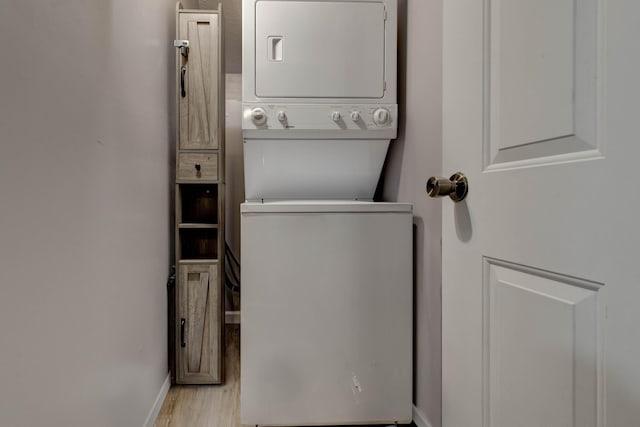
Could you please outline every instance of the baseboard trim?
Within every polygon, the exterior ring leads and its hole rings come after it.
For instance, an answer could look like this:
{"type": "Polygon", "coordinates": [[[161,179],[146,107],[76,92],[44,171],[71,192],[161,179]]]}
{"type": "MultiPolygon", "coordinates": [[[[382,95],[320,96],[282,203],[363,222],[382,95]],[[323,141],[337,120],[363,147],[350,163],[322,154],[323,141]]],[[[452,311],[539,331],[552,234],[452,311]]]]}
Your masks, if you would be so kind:
{"type": "Polygon", "coordinates": [[[169,390],[171,383],[171,377],[170,372],[166,378],[160,389],[147,417],[144,423],[144,427],[154,427],[155,422],[169,390]]]}
{"type": "Polygon", "coordinates": [[[428,422],[426,417],[422,411],[414,405],[413,406],[413,420],[414,424],[418,427],[432,427],[430,423],[428,422]]]}

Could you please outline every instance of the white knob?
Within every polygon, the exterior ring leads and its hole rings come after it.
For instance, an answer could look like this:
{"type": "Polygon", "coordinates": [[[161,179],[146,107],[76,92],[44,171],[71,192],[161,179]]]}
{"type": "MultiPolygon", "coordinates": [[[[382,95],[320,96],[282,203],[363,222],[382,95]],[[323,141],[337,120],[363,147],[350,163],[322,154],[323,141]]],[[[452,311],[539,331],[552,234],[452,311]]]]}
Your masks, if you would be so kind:
{"type": "Polygon", "coordinates": [[[287,120],[287,116],[285,112],[284,111],[280,111],[277,113],[277,117],[280,122],[285,122],[287,120]]]}
{"type": "Polygon", "coordinates": [[[267,116],[265,110],[262,108],[254,108],[251,112],[251,116],[252,120],[255,125],[261,125],[265,124],[267,120],[267,116]]]}
{"type": "Polygon", "coordinates": [[[331,116],[333,121],[335,122],[339,122],[341,119],[342,118],[340,112],[334,111],[331,116]]]}
{"type": "Polygon", "coordinates": [[[359,112],[357,111],[352,111],[351,113],[351,117],[352,121],[356,122],[360,120],[361,117],[359,112]]]}
{"type": "Polygon", "coordinates": [[[391,122],[392,116],[391,118],[391,114],[388,109],[384,108],[380,108],[376,110],[375,111],[373,117],[374,123],[379,126],[383,126],[387,125],[391,122]]]}

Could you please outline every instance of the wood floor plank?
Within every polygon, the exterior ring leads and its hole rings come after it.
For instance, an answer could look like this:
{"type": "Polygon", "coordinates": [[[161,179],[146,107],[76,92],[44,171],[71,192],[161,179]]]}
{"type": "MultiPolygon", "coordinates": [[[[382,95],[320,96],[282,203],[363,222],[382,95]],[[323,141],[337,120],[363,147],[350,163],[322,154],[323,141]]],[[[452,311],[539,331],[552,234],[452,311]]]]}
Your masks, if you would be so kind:
{"type": "Polygon", "coordinates": [[[239,325],[227,325],[225,331],[226,348],[225,353],[225,381],[224,385],[202,386],[173,386],[169,391],[155,423],[155,427],[240,427],[239,413],[240,395],[240,380],[239,325]]]}

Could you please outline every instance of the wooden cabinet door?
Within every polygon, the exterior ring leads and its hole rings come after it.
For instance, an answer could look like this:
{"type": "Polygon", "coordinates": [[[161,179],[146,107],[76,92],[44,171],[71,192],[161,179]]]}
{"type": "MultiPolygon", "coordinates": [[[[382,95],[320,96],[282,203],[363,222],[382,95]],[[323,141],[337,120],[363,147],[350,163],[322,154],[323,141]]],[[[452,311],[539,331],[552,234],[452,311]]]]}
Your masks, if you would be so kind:
{"type": "Polygon", "coordinates": [[[179,38],[190,42],[187,58],[179,54],[178,69],[179,131],[179,149],[219,149],[219,128],[218,124],[220,111],[219,96],[220,56],[219,18],[217,14],[179,13],[179,38]]]}
{"type": "Polygon", "coordinates": [[[210,384],[222,382],[221,367],[221,335],[222,331],[221,292],[217,262],[186,263],[182,262],[179,265],[179,276],[177,290],[177,314],[176,318],[177,336],[177,362],[178,368],[177,383],[184,384],[210,384]]]}

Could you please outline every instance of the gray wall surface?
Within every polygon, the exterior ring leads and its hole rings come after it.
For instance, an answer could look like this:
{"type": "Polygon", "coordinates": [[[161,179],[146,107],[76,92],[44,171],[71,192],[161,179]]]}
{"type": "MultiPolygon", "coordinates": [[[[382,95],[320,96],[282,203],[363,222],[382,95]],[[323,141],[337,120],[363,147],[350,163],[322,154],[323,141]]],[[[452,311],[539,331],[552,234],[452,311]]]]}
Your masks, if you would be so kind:
{"type": "Polygon", "coordinates": [[[235,256],[240,257],[240,204],[245,201],[244,192],[244,167],[243,154],[241,93],[242,89],[242,83],[241,74],[226,74],[226,133],[225,137],[226,163],[225,167],[226,179],[226,239],[235,256]]]}
{"type": "Polygon", "coordinates": [[[425,184],[430,175],[442,175],[442,82],[442,0],[400,0],[399,40],[399,86],[400,126],[398,139],[392,142],[385,169],[383,195],[385,201],[409,202],[414,204],[415,258],[415,293],[414,297],[415,333],[414,353],[415,403],[432,427],[439,427],[441,423],[441,207],[442,201],[428,198],[425,192],[425,184]]]}
{"type": "MultiPolygon", "coordinates": [[[[0,64],[0,327],[0,425],[4,427],[51,426],[142,426],[167,376],[166,282],[170,257],[170,187],[172,163],[174,76],[174,0],[14,0],[0,0],[0,37],[6,49],[0,64]]],[[[197,7],[196,1],[184,5],[197,7]]]]}
{"type": "Polygon", "coordinates": [[[218,10],[218,5],[222,3],[225,29],[225,67],[227,73],[241,73],[242,69],[242,60],[241,56],[242,42],[242,0],[198,0],[200,9],[211,9],[218,10]]]}

